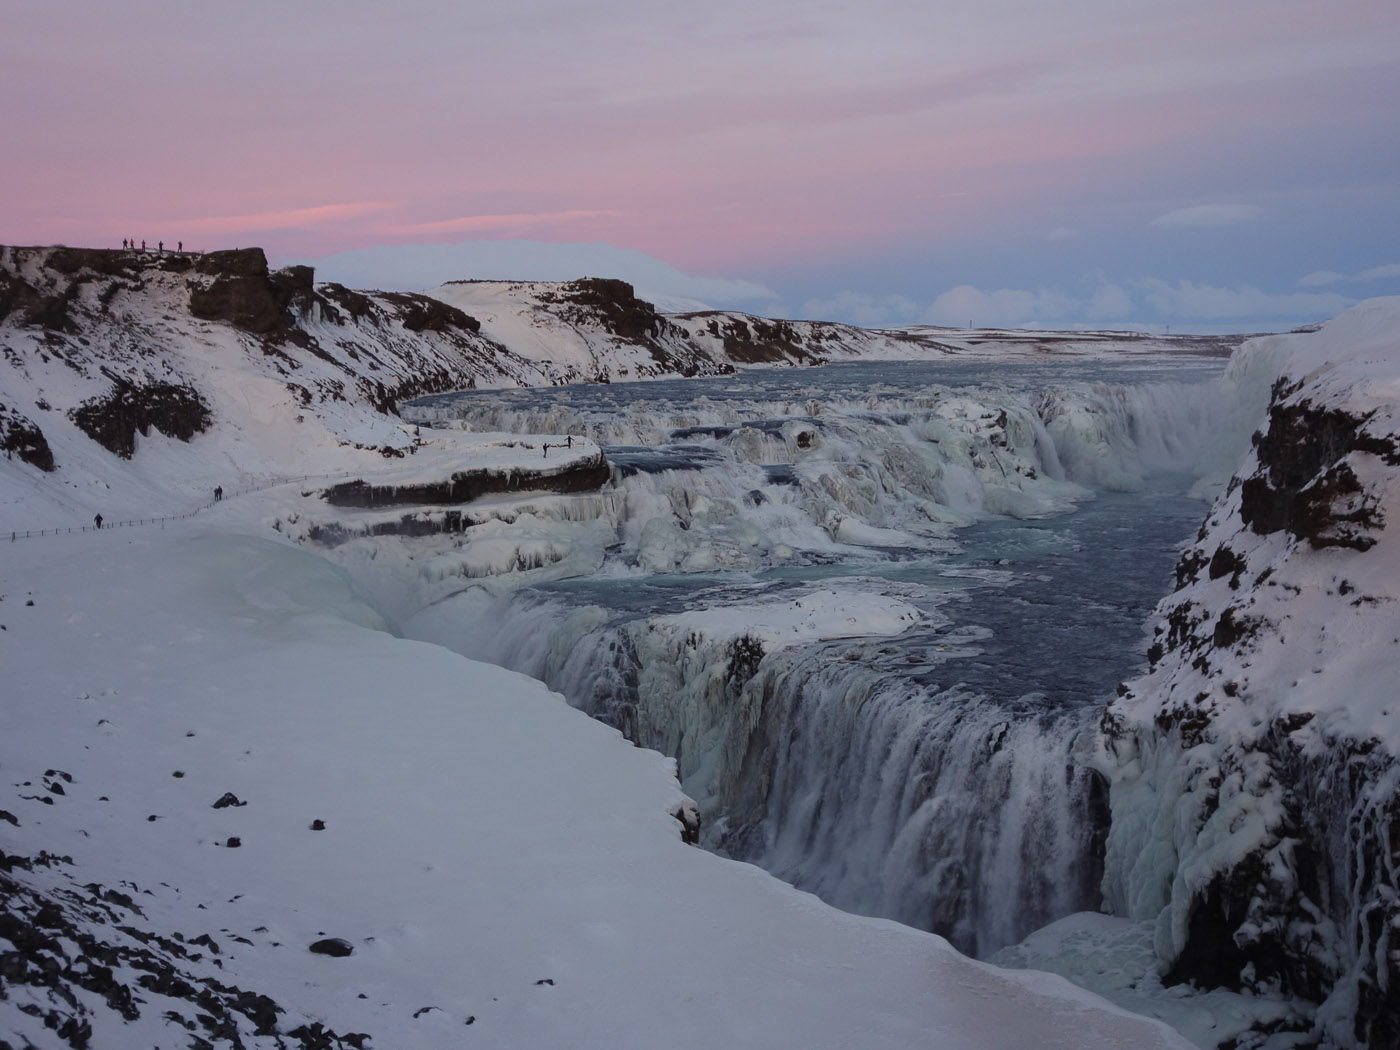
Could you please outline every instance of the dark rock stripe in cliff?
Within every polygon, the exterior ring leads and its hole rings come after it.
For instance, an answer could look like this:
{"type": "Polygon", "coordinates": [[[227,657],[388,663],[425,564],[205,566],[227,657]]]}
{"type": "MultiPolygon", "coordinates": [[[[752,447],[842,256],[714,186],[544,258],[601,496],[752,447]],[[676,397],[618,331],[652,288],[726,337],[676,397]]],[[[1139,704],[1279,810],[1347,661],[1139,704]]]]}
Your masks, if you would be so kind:
{"type": "Polygon", "coordinates": [[[597,490],[611,478],[611,468],[600,452],[594,459],[555,470],[519,468],[513,470],[485,469],[457,472],[441,482],[396,486],[374,485],[359,479],[333,486],[325,491],[324,498],[332,505],[349,507],[374,508],[421,504],[445,505],[466,503],[485,495],[514,492],[547,491],[561,493],[574,493],[597,490]]]}

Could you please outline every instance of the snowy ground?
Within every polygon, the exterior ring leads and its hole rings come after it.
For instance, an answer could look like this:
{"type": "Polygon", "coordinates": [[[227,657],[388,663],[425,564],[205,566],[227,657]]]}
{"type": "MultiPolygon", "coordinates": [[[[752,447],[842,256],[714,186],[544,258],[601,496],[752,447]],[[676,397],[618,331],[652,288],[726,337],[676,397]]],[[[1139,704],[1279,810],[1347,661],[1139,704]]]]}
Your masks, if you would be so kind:
{"type": "MultiPolygon", "coordinates": [[[[220,979],[270,995],[290,1013],[372,1036],[370,1046],[718,1046],[1183,1047],[1172,1031],[1116,1010],[1049,974],[1009,974],[956,956],[941,940],[888,922],[846,916],[754,869],[684,845],[673,811],[683,802],[668,761],[575,712],[534,681],[387,633],[379,616],[327,562],[247,526],[261,513],[250,495],[187,523],[18,541],[0,553],[0,620],[6,683],[0,737],[6,808],[19,824],[0,824],[5,852],[30,856],[42,849],[71,856],[79,879],[132,892],[154,931],[210,936],[222,947],[220,979]],[[354,945],[345,959],[311,954],[306,947],[326,935],[354,945]],[[71,776],[61,796],[49,789],[59,769],[71,776]],[[247,805],[211,808],[228,791],[247,805]]],[[[162,1017],[163,997],[149,992],[136,1022],[96,1009],[94,1047],[183,1046],[184,1030],[162,1017]]],[[[18,986],[0,1007],[0,1039],[49,1046],[54,1035],[20,1009],[34,990],[18,986]]],[[[29,881],[57,885],[68,875],[38,868],[29,881]]]]}

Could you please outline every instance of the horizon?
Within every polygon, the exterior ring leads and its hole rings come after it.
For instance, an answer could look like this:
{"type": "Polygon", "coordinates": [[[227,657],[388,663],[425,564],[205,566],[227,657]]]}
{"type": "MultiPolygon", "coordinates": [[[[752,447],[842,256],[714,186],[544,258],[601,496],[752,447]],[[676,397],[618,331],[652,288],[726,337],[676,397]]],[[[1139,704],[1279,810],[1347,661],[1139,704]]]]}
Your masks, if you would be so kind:
{"type": "Polygon", "coordinates": [[[431,0],[407,3],[389,21],[364,2],[210,10],[159,0],[128,10],[83,0],[13,10],[0,46],[0,76],[8,89],[11,163],[0,174],[0,242],[118,246],[124,236],[214,250],[261,243],[273,264],[312,263],[323,278],[363,287],[422,290],[456,278],[616,276],[651,294],[762,315],[867,325],[1219,332],[1286,330],[1324,320],[1360,300],[1400,289],[1400,18],[1400,7],[1375,0],[1347,0],[1322,10],[1302,0],[1245,0],[1224,10],[1199,0],[1126,9],[1107,0],[1077,0],[1050,10],[1025,0],[935,10],[903,0],[882,0],[859,11],[782,0],[681,13],[621,0],[590,6],[547,0],[486,14],[431,0]]]}

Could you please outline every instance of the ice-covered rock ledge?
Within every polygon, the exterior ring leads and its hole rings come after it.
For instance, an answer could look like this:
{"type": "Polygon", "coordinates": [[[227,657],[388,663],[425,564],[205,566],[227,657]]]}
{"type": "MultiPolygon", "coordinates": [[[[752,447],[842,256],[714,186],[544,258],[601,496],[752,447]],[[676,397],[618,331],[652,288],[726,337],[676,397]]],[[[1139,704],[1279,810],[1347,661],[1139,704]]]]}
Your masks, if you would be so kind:
{"type": "Polygon", "coordinates": [[[1365,302],[1313,333],[1263,338],[1246,345],[1232,369],[1271,367],[1279,373],[1271,406],[1245,461],[1177,566],[1178,589],[1160,605],[1149,672],[1124,686],[1107,711],[1093,763],[1110,779],[1112,812],[1104,886],[1107,903],[1116,914],[1156,922],[1155,947],[1164,980],[1293,996],[1318,1004],[1308,1045],[1348,1047],[1400,1046],[1400,700],[1394,678],[1400,656],[1400,531],[1390,525],[1400,520],[1400,297],[1365,302]]]}
{"type": "Polygon", "coordinates": [[[394,467],[326,488],[322,497],[335,506],[370,508],[421,504],[444,505],[465,503],[486,495],[534,491],[566,493],[594,491],[609,480],[612,471],[598,446],[590,440],[548,435],[523,438],[492,433],[459,439],[425,449],[423,456],[416,453],[402,467],[394,467]]]}

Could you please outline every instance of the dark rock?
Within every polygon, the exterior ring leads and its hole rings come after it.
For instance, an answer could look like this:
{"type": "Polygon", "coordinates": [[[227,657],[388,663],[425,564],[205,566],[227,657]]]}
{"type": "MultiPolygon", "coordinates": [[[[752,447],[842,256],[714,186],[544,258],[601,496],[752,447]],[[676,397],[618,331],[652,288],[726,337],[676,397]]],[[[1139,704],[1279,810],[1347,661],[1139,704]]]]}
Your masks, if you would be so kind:
{"type": "Polygon", "coordinates": [[[199,319],[226,322],[252,334],[265,335],[288,326],[287,306],[292,298],[289,291],[271,281],[265,255],[260,248],[247,249],[211,252],[199,258],[195,266],[195,274],[207,280],[191,279],[189,309],[191,314],[199,319]]]}
{"type": "Polygon", "coordinates": [[[340,938],[324,938],[312,943],[309,947],[310,952],[336,957],[343,957],[351,955],[354,949],[350,942],[340,938]]]}
{"type": "Polygon", "coordinates": [[[1261,471],[1241,484],[1241,519],[1257,534],[1266,535],[1283,529],[1319,548],[1342,546],[1364,551],[1375,543],[1369,533],[1384,526],[1375,498],[1364,492],[1347,458],[1360,452],[1377,456],[1390,465],[1400,465],[1400,446],[1393,437],[1371,435],[1366,428],[1371,416],[1356,417],[1339,409],[1321,409],[1307,401],[1287,401],[1287,390],[1279,388],[1271,410],[1267,430],[1253,436],[1261,471]]]}
{"type": "Polygon", "coordinates": [[[725,353],[732,360],[745,364],[775,363],[789,360],[810,363],[820,360],[820,355],[805,348],[801,337],[790,323],[779,320],[770,320],[754,317],[728,318],[722,326],[717,319],[709,320],[708,325],[711,334],[721,338],[725,353]]]}
{"type": "Polygon", "coordinates": [[[510,492],[545,491],[563,493],[595,491],[611,479],[611,468],[600,452],[591,460],[557,471],[519,469],[512,471],[461,471],[440,482],[405,486],[377,486],[358,480],[338,484],[325,491],[324,497],[331,505],[367,508],[411,504],[461,504],[486,495],[510,492]]]}
{"type": "Polygon", "coordinates": [[[45,472],[52,472],[55,468],[53,453],[41,429],[25,416],[0,404],[0,452],[13,455],[45,472]]]}
{"type": "Polygon", "coordinates": [[[228,848],[238,848],[242,846],[241,838],[237,836],[230,836],[224,845],[228,848]]]}
{"type": "Polygon", "coordinates": [[[166,435],[187,442],[196,434],[207,430],[211,421],[210,409],[201,396],[193,387],[158,381],[138,385],[118,377],[111,391],[103,397],[88,400],[68,414],[84,433],[121,458],[130,459],[134,453],[136,432],[147,435],[152,427],[166,435]]]}
{"type": "Polygon", "coordinates": [[[231,792],[226,792],[210,807],[216,809],[247,806],[246,802],[239,799],[236,795],[231,792]]]}
{"type": "Polygon", "coordinates": [[[479,321],[458,308],[429,296],[413,293],[385,292],[381,297],[400,308],[400,321],[407,330],[415,332],[430,331],[445,334],[456,332],[479,334],[481,327],[479,321]]]}
{"type": "Polygon", "coordinates": [[[319,819],[314,819],[310,826],[310,830],[317,831],[325,830],[326,826],[323,820],[319,819]]]}

